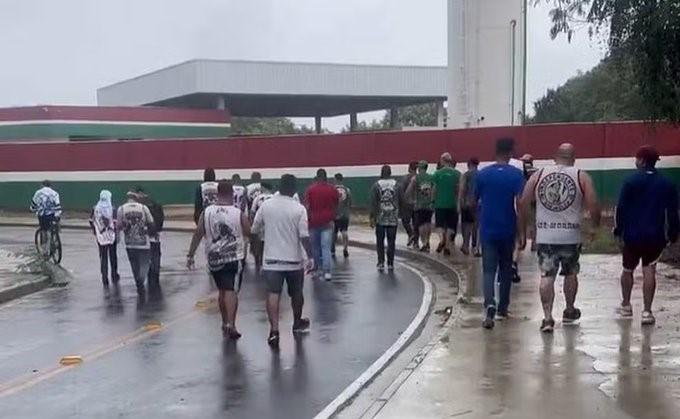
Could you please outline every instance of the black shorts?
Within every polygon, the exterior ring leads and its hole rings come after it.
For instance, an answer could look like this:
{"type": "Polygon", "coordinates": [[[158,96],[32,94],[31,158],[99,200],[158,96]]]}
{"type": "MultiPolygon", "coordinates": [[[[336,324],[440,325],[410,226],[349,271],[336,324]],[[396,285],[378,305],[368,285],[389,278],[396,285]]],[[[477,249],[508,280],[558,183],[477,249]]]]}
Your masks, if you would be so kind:
{"type": "Polygon", "coordinates": [[[345,217],[334,220],[336,221],[335,222],[335,232],[345,232],[348,230],[349,222],[349,218],[345,217]]]}
{"type": "Polygon", "coordinates": [[[458,220],[458,211],[454,208],[440,208],[435,210],[435,224],[437,228],[448,229],[453,230],[457,230],[458,220]]]}
{"type": "Polygon", "coordinates": [[[50,230],[53,224],[56,220],[56,218],[54,214],[48,214],[50,215],[39,216],[38,218],[39,222],[39,226],[41,230],[46,231],[50,230]]]}
{"type": "Polygon", "coordinates": [[[290,271],[280,271],[266,270],[264,271],[267,284],[268,292],[276,294],[281,294],[284,281],[286,282],[289,296],[292,297],[302,295],[304,282],[304,272],[303,268],[298,270],[290,271]]]}
{"type": "Polygon", "coordinates": [[[217,288],[222,291],[238,291],[240,288],[242,277],[241,261],[236,261],[225,264],[220,270],[210,272],[217,288]]]}
{"type": "Polygon", "coordinates": [[[419,209],[414,211],[414,227],[418,228],[422,225],[432,223],[432,217],[433,211],[429,209],[419,209]]]}
{"type": "Polygon", "coordinates": [[[463,208],[461,211],[461,222],[464,223],[468,224],[472,224],[477,222],[477,214],[475,209],[471,208],[463,208]]]}
{"type": "Polygon", "coordinates": [[[623,269],[629,271],[635,271],[641,260],[643,268],[645,267],[656,264],[662,253],[666,245],[655,244],[643,245],[638,245],[624,244],[622,253],[623,257],[623,269]]]}

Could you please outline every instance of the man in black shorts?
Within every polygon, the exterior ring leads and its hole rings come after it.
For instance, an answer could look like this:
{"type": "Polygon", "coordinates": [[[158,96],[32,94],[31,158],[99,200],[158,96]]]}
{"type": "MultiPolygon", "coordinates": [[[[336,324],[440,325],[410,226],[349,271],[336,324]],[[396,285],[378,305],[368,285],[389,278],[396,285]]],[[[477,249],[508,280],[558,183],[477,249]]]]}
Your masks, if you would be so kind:
{"type": "Polygon", "coordinates": [[[227,181],[220,181],[218,187],[217,202],[206,208],[202,212],[187,255],[187,268],[192,269],[194,265],[194,254],[204,235],[205,243],[206,257],[209,269],[219,292],[218,302],[222,319],[222,328],[224,336],[230,339],[237,339],[241,336],[236,327],[236,315],[238,307],[238,293],[241,281],[242,263],[245,253],[245,237],[250,235],[250,223],[246,214],[233,205],[233,193],[232,184],[227,181]]]}
{"type": "Polygon", "coordinates": [[[651,309],[656,287],[656,263],[667,244],[676,242],[680,229],[680,220],[678,214],[678,193],[674,184],[658,172],[655,167],[660,155],[652,146],[642,146],[636,154],[636,165],[638,170],[623,183],[616,211],[616,225],[614,233],[623,243],[623,271],[621,276],[622,300],[618,313],[625,318],[633,318],[633,310],[630,300],[632,291],[634,271],[641,262],[643,274],[643,293],[644,307],[641,318],[642,325],[653,325],[656,321],[651,309]]]}
{"type": "MultiPolygon", "coordinates": [[[[427,161],[422,160],[418,164],[418,174],[412,178],[408,187],[407,186],[406,194],[414,197],[414,228],[418,231],[418,235],[422,244],[420,251],[425,252],[430,252],[430,243],[431,225],[433,210],[433,184],[432,175],[427,173],[428,165],[427,161]]],[[[414,244],[414,248],[418,248],[417,240],[414,244]]]]}
{"type": "Polygon", "coordinates": [[[452,246],[457,232],[458,218],[458,200],[460,179],[461,175],[454,167],[455,163],[451,154],[447,152],[442,154],[440,161],[442,167],[435,172],[432,176],[435,214],[435,224],[440,233],[440,242],[437,248],[437,254],[443,251],[444,255],[450,255],[452,246]]]}
{"type": "Polygon", "coordinates": [[[267,311],[270,323],[270,332],[267,343],[273,348],[278,348],[280,336],[279,327],[279,313],[280,297],[285,281],[291,301],[294,320],[292,333],[303,333],[309,330],[310,320],[302,317],[304,301],[303,291],[305,270],[310,271],[314,266],[308,227],[308,218],[306,209],[293,198],[297,187],[296,177],[286,174],[281,177],[279,194],[264,202],[258,211],[253,222],[253,233],[265,236],[263,269],[268,288],[267,311]],[[307,257],[306,264],[302,247],[307,257]]]}

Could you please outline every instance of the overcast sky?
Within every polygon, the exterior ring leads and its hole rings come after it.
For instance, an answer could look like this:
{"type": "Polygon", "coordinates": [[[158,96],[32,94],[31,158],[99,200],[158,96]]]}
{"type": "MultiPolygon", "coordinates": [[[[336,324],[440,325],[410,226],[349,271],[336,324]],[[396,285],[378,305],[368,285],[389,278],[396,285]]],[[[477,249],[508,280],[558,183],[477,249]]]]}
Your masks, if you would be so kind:
{"type": "MultiPolygon", "coordinates": [[[[446,0],[103,0],[0,0],[0,107],[39,104],[96,104],[96,88],[193,58],[239,59],[385,64],[446,65],[446,0]]],[[[552,42],[548,35],[550,24],[546,7],[529,9],[528,100],[530,104],[551,87],[556,87],[580,70],[587,70],[597,63],[605,52],[600,42],[589,40],[586,32],[578,33],[570,45],[563,38],[552,42]]],[[[336,129],[348,123],[343,118],[326,122],[329,128],[336,129]]]]}

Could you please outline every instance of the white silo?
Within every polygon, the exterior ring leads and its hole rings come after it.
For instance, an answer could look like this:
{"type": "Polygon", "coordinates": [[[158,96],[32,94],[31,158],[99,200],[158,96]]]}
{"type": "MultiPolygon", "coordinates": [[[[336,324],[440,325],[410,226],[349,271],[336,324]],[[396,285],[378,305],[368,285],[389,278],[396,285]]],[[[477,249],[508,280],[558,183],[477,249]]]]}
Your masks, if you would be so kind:
{"type": "Polygon", "coordinates": [[[525,97],[526,49],[526,0],[448,0],[448,127],[453,128],[516,125],[521,124],[526,110],[525,97]]]}

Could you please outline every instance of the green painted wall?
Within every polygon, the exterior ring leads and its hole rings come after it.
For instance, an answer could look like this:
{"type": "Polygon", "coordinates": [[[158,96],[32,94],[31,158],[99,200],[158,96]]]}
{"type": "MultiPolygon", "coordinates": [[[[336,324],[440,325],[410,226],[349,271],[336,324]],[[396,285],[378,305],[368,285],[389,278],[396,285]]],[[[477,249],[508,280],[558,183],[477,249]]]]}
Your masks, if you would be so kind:
{"type": "MultiPolygon", "coordinates": [[[[54,182],[55,189],[59,191],[62,199],[62,204],[65,209],[87,209],[96,203],[101,189],[107,188],[114,194],[114,202],[119,203],[123,200],[126,192],[136,185],[141,185],[162,204],[193,204],[195,188],[199,181],[195,181],[109,182],[89,182],[85,181],[71,182],[54,182]]],[[[39,182],[0,182],[0,208],[26,210],[33,194],[39,186],[39,182]]],[[[611,204],[616,201],[622,180],[630,174],[633,170],[618,170],[612,171],[590,172],[603,202],[611,204]]],[[[368,194],[370,187],[377,177],[345,178],[345,184],[352,190],[355,207],[366,207],[368,203],[368,194]]],[[[672,178],[676,185],[680,185],[680,168],[660,170],[666,175],[672,178]]],[[[311,179],[300,179],[299,189],[300,195],[311,181],[311,179]]],[[[276,180],[269,181],[276,186],[276,180]]]]}
{"type": "Polygon", "coordinates": [[[159,125],[145,125],[87,124],[32,124],[26,125],[0,126],[0,139],[29,139],[52,138],[87,137],[118,138],[157,138],[210,137],[224,137],[229,135],[230,127],[212,127],[183,125],[179,126],[159,125]]]}

